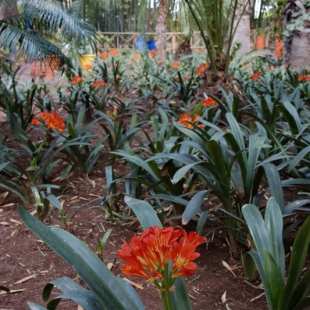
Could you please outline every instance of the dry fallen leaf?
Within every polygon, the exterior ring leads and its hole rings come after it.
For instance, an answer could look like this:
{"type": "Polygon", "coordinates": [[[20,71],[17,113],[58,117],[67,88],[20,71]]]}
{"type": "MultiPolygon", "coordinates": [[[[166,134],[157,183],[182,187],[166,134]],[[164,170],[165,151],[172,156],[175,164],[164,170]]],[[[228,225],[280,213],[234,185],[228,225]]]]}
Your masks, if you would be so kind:
{"type": "Polygon", "coordinates": [[[77,310],[84,310],[79,304],[77,310]]]}
{"type": "Polygon", "coordinates": [[[236,276],[236,275],[233,271],[234,268],[233,268],[224,261],[222,259],[222,262],[223,266],[231,272],[234,276],[235,278],[236,276]]]}
{"type": "Polygon", "coordinates": [[[9,192],[3,192],[5,193],[1,193],[0,196],[0,197],[4,199],[8,196],[9,192]]]}
{"type": "Polygon", "coordinates": [[[139,289],[143,289],[143,285],[142,287],[141,285],[130,280],[126,278],[123,278],[124,281],[125,279],[125,281],[139,289]]]}
{"type": "Polygon", "coordinates": [[[21,225],[19,224],[23,224],[21,222],[14,219],[10,219],[11,222],[21,225]]]}
{"type": "Polygon", "coordinates": [[[1,290],[0,295],[9,294],[18,293],[26,290],[26,288],[22,288],[24,289],[10,290],[10,292],[8,293],[4,291],[2,291],[1,290]]]}
{"type": "Polygon", "coordinates": [[[14,283],[15,284],[20,284],[29,280],[33,278],[37,277],[37,274],[32,274],[34,275],[31,275],[20,280],[14,283]]]}
{"type": "Polygon", "coordinates": [[[7,203],[9,204],[1,205],[1,208],[10,207],[16,205],[13,203],[7,203]]]}
{"type": "Polygon", "coordinates": [[[249,301],[252,302],[260,298],[266,294],[264,293],[261,294],[254,298],[249,301]]]}
{"type": "Polygon", "coordinates": [[[0,221],[0,225],[6,226],[10,226],[10,224],[6,222],[2,221],[1,223],[0,221]]]}
{"type": "Polygon", "coordinates": [[[15,230],[13,230],[11,234],[11,237],[15,237],[13,236],[17,235],[18,231],[17,229],[15,230]]]}
{"type": "Polygon", "coordinates": [[[226,298],[226,290],[221,297],[221,302],[224,303],[225,303],[227,299],[226,298]]]}
{"type": "Polygon", "coordinates": [[[111,262],[107,264],[107,268],[110,270],[111,270],[114,264],[111,262]]]}

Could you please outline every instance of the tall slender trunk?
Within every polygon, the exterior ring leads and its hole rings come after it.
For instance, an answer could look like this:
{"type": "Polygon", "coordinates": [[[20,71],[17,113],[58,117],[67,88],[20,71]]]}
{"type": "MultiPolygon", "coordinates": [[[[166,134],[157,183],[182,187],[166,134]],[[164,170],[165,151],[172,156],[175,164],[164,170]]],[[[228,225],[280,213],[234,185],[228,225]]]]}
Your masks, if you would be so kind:
{"type": "Polygon", "coordinates": [[[161,0],[159,6],[157,16],[157,21],[155,29],[156,33],[156,41],[155,43],[157,51],[155,55],[155,59],[158,65],[161,66],[165,64],[166,59],[166,55],[167,27],[167,23],[169,7],[169,0],[161,0]]]}

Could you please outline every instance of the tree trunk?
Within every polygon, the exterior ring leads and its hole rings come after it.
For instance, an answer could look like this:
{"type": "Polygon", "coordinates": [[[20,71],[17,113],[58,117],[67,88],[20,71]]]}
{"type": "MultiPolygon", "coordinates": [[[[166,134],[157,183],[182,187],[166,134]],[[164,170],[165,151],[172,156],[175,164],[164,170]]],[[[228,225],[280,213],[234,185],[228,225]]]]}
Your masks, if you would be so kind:
{"type": "Polygon", "coordinates": [[[156,41],[155,43],[157,51],[155,55],[155,59],[158,65],[161,66],[165,64],[166,59],[166,55],[167,27],[167,22],[169,6],[169,0],[161,0],[159,6],[157,16],[157,23],[155,28],[156,34],[156,41]]]}
{"type": "Polygon", "coordinates": [[[298,34],[293,34],[291,42],[290,53],[286,53],[285,56],[285,65],[290,65],[291,68],[295,70],[307,69],[308,71],[310,68],[310,33],[309,29],[307,29],[298,34]]]}
{"type": "MultiPolygon", "coordinates": [[[[310,27],[308,21],[304,25],[304,29],[297,31],[297,24],[293,25],[295,20],[294,14],[299,11],[303,11],[304,13],[309,14],[310,13],[310,9],[309,5],[306,5],[300,1],[296,0],[288,0],[284,9],[284,26],[291,24],[295,27],[295,31],[291,31],[290,36],[287,36],[284,40],[284,50],[283,48],[284,64],[291,67],[293,70],[310,69],[310,27]]],[[[301,18],[299,15],[297,18],[301,18]]]]}

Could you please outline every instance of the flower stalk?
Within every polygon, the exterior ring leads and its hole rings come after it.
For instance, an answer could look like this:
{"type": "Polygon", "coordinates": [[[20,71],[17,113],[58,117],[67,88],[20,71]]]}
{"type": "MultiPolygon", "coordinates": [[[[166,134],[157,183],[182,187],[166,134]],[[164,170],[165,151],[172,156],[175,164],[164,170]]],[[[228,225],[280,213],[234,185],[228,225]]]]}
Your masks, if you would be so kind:
{"type": "Polygon", "coordinates": [[[164,310],[173,310],[173,306],[172,301],[171,291],[170,290],[166,291],[168,290],[161,292],[161,294],[164,310]]]}

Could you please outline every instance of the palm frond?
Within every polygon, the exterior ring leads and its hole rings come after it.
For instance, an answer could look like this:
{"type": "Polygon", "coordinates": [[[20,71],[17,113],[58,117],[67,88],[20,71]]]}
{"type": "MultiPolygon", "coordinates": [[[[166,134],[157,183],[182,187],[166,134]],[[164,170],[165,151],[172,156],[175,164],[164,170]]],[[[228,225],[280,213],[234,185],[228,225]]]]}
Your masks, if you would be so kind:
{"type": "Polygon", "coordinates": [[[6,16],[0,20],[0,48],[10,50],[17,49],[19,54],[23,54],[27,61],[42,60],[48,55],[60,55],[62,64],[70,64],[69,59],[63,54],[59,48],[46,39],[49,36],[53,36],[60,32],[63,38],[69,43],[73,42],[75,45],[82,46],[89,44],[94,48],[95,44],[96,34],[95,29],[90,25],[83,21],[77,11],[79,3],[83,2],[83,0],[74,1],[74,6],[69,8],[65,7],[63,1],[55,0],[19,0],[19,14],[16,15],[16,1],[12,0],[8,6],[8,0],[0,0],[0,8],[6,10],[6,16]],[[30,21],[35,31],[26,30],[26,23],[30,21]]]}
{"type": "MultiPolygon", "coordinates": [[[[84,22],[80,17],[80,15],[75,6],[67,9],[62,2],[49,0],[50,1],[40,0],[30,0],[26,1],[22,1],[21,14],[25,15],[32,20],[35,25],[40,29],[56,33],[60,31],[64,38],[69,41],[74,41],[80,44],[85,43],[86,38],[91,42],[96,36],[95,29],[90,25],[84,22]]],[[[81,10],[80,5],[78,10],[81,10]]]]}
{"type": "Polygon", "coordinates": [[[69,59],[65,56],[59,48],[35,33],[26,30],[21,28],[9,25],[4,26],[0,24],[0,47],[10,49],[15,47],[19,44],[18,51],[19,54],[23,54],[26,60],[27,61],[44,60],[47,55],[59,55],[62,62],[69,65],[70,63],[69,59]]]}

